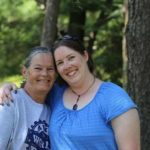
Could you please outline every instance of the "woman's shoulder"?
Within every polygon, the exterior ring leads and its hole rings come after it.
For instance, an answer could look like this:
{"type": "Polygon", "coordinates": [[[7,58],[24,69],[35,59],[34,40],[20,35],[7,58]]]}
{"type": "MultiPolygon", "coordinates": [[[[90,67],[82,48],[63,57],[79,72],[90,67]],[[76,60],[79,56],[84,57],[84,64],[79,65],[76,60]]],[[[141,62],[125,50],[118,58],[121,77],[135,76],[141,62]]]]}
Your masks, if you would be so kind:
{"type": "Polygon", "coordinates": [[[23,88],[19,88],[18,90],[17,88],[17,92],[13,91],[11,93],[13,102],[15,107],[17,108],[26,107],[24,105],[29,102],[27,100],[31,101],[32,98],[25,92],[23,88]]]}
{"type": "Polygon", "coordinates": [[[101,89],[102,97],[103,97],[100,104],[103,111],[105,117],[107,121],[109,121],[115,117],[122,114],[130,109],[135,108],[137,107],[133,100],[131,98],[125,90],[121,87],[116,84],[115,84],[111,82],[104,82],[102,85],[101,89]]]}
{"type": "Polygon", "coordinates": [[[0,117],[1,119],[0,120],[5,118],[10,119],[12,116],[13,118],[15,113],[16,107],[16,103],[18,103],[17,99],[16,101],[16,97],[17,93],[16,95],[14,91],[11,91],[12,99],[10,100],[9,98],[6,103],[5,101],[4,104],[5,105],[0,105],[0,117]]]}
{"type": "Polygon", "coordinates": [[[103,81],[102,85],[103,87],[103,88],[112,90],[117,89],[122,89],[122,87],[112,82],[108,81],[103,81]]]}
{"type": "Polygon", "coordinates": [[[18,88],[20,89],[17,89],[17,91],[11,91],[11,94],[13,98],[13,101],[17,101],[15,100],[20,97],[25,97],[25,93],[23,89],[22,88],[18,88]]]}
{"type": "Polygon", "coordinates": [[[109,96],[110,94],[110,96],[115,95],[122,95],[122,96],[126,95],[127,96],[128,95],[126,91],[120,86],[114,83],[110,82],[103,82],[100,89],[101,91],[102,92],[107,95],[109,96]]]}
{"type": "Polygon", "coordinates": [[[67,85],[65,84],[61,85],[56,82],[56,84],[55,82],[50,92],[51,96],[53,93],[55,95],[64,91],[67,87],[67,85]]]}
{"type": "Polygon", "coordinates": [[[125,105],[123,106],[127,105],[125,106],[130,105],[135,106],[134,101],[132,99],[124,89],[118,85],[111,82],[103,82],[99,91],[100,91],[102,99],[101,97],[101,105],[107,106],[107,107],[111,106],[109,107],[118,106],[116,107],[120,106],[118,107],[125,105]]]}
{"type": "Polygon", "coordinates": [[[7,113],[9,111],[14,111],[15,108],[18,102],[21,102],[17,100],[20,95],[20,93],[21,93],[23,92],[19,89],[18,88],[17,92],[13,91],[11,91],[12,99],[8,99],[7,102],[4,102],[4,105],[0,105],[1,106],[0,110],[1,108],[1,111],[5,111],[6,109],[7,113]]]}

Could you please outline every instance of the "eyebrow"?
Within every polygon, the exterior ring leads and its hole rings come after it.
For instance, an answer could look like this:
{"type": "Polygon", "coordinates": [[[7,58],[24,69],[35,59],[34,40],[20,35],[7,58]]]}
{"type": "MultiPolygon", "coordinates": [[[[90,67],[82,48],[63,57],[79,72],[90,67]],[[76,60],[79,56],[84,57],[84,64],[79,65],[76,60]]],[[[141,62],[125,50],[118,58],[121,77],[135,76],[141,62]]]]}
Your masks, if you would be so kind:
{"type": "MultiPolygon", "coordinates": [[[[37,64],[32,65],[35,67],[41,67],[43,65],[37,64]]],[[[49,67],[53,67],[52,63],[51,65],[47,66],[49,67]]]]}
{"type": "MultiPolygon", "coordinates": [[[[65,57],[67,58],[75,54],[70,53],[72,54],[69,54],[65,57]]],[[[60,60],[56,60],[56,62],[62,61],[60,60]]]]}

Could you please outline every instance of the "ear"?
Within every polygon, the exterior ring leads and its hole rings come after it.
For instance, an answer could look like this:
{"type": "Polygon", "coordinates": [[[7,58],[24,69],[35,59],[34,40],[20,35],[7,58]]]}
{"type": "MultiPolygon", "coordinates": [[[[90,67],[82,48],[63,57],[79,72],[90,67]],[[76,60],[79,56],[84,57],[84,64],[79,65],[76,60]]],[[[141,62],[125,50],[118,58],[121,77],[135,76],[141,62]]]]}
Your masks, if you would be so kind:
{"type": "Polygon", "coordinates": [[[27,78],[27,69],[24,65],[21,70],[22,76],[25,78],[27,78]]]}
{"type": "Polygon", "coordinates": [[[84,51],[84,55],[83,55],[86,61],[90,60],[89,59],[89,55],[87,51],[85,49],[84,51]]]}

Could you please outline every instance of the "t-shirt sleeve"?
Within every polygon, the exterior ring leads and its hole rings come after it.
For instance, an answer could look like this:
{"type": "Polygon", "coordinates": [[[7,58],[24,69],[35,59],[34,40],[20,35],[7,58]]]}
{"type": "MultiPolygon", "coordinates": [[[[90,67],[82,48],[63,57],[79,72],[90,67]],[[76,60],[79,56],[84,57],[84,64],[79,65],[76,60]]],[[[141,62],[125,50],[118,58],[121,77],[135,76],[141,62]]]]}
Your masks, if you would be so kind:
{"type": "Polygon", "coordinates": [[[117,85],[116,85],[112,83],[111,82],[108,86],[108,87],[105,88],[105,92],[103,93],[104,97],[103,104],[102,102],[103,114],[106,122],[112,121],[111,120],[120,115],[124,113],[133,108],[137,108],[136,104],[133,101],[129,96],[126,91],[117,85]]]}
{"type": "Polygon", "coordinates": [[[6,150],[13,130],[14,118],[14,104],[11,103],[9,107],[5,105],[3,106],[0,105],[0,149],[2,150],[6,150]]]}

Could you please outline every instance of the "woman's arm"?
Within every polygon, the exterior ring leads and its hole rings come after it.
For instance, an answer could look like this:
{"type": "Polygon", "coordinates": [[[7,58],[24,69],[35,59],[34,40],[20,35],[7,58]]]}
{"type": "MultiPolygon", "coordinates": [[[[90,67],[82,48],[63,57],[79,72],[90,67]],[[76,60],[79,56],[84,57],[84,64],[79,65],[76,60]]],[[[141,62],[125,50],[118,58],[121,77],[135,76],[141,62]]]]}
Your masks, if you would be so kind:
{"type": "Polygon", "coordinates": [[[12,99],[11,91],[14,90],[18,89],[17,88],[15,84],[11,83],[6,83],[2,85],[0,89],[0,104],[3,105],[4,103],[9,104],[9,103],[12,99]]]}
{"type": "Polygon", "coordinates": [[[114,132],[118,147],[119,150],[140,150],[140,124],[139,117],[138,113],[136,109],[130,109],[130,110],[121,115],[117,117],[111,121],[112,127],[114,131],[114,132]]]}
{"type": "Polygon", "coordinates": [[[9,107],[5,106],[7,105],[3,106],[0,105],[0,149],[5,150],[6,150],[9,143],[9,141],[11,137],[12,136],[14,123],[15,117],[14,104],[13,104],[9,107]]]}

